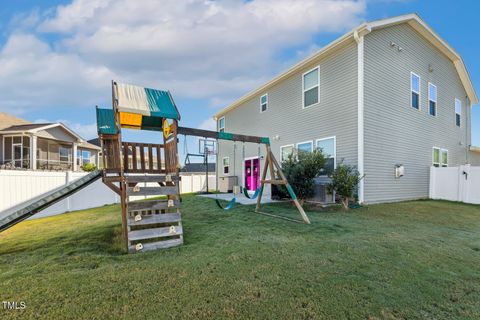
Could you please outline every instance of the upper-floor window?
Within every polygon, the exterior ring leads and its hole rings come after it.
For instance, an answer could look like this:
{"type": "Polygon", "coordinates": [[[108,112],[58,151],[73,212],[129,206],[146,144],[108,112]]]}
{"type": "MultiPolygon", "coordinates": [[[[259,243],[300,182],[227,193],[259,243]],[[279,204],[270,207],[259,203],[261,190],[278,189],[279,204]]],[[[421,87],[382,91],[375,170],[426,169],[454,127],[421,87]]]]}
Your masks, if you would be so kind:
{"type": "Polygon", "coordinates": [[[435,147],[433,149],[433,166],[438,167],[448,167],[448,150],[435,147]]]}
{"type": "Polygon", "coordinates": [[[218,121],[218,131],[220,132],[224,132],[225,130],[225,117],[221,117],[218,121]]]}
{"type": "Polygon", "coordinates": [[[332,173],[336,166],[336,138],[334,137],[328,137],[330,138],[318,139],[316,142],[317,146],[317,149],[321,150],[326,160],[325,167],[322,173],[323,174],[327,175],[332,173]]]}
{"type": "Polygon", "coordinates": [[[292,144],[290,145],[288,145],[280,147],[280,151],[281,155],[280,154],[281,162],[282,162],[286,161],[291,154],[292,156],[294,149],[294,145],[292,144]]]}
{"type": "Polygon", "coordinates": [[[268,107],[268,94],[265,94],[261,96],[260,101],[260,112],[262,113],[266,111],[268,107]]]}
{"type": "Polygon", "coordinates": [[[428,89],[429,109],[429,114],[433,116],[436,116],[437,104],[437,87],[431,83],[429,83],[428,85],[428,89]]]}
{"type": "Polygon", "coordinates": [[[313,105],[319,103],[320,94],[319,89],[320,77],[319,68],[318,66],[313,69],[303,74],[303,107],[305,108],[313,105]]]}
{"type": "Polygon", "coordinates": [[[300,152],[312,152],[313,150],[313,141],[307,141],[305,142],[297,143],[297,150],[300,152]]]}
{"type": "Polygon", "coordinates": [[[416,109],[420,109],[420,76],[412,72],[411,73],[411,106],[416,109]]]}
{"type": "Polygon", "coordinates": [[[461,115],[462,103],[459,99],[455,99],[455,120],[456,126],[460,127],[461,125],[461,115]]]}

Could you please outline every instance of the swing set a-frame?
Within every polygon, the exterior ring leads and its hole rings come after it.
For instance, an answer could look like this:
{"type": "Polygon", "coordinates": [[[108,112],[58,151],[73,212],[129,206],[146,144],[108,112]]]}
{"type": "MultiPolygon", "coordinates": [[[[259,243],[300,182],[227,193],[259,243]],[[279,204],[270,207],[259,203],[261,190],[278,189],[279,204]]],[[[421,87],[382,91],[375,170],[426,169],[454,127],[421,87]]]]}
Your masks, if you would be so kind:
{"type": "Polygon", "coordinates": [[[261,201],[266,184],[275,185],[283,185],[286,189],[299,212],[304,223],[309,224],[311,223],[303,208],[297,198],[295,193],[284,174],[279,164],[271,150],[270,139],[267,137],[262,137],[237,134],[225,132],[219,132],[207,130],[183,127],[178,127],[178,134],[201,137],[218,140],[226,140],[236,142],[251,143],[255,143],[264,145],[266,149],[266,158],[260,182],[260,187],[255,192],[252,198],[256,198],[256,206],[255,211],[260,213],[261,201]],[[267,180],[267,174],[270,173],[270,179],[267,180]]]}

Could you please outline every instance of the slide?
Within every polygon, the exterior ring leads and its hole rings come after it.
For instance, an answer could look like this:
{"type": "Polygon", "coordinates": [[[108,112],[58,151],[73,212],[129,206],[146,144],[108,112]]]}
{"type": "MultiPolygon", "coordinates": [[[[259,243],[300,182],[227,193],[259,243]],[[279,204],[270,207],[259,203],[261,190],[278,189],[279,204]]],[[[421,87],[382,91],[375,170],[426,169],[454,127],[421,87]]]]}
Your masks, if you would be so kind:
{"type": "Polygon", "coordinates": [[[37,213],[58,202],[66,198],[92,183],[101,177],[101,171],[96,170],[83,177],[76,180],[66,185],[53,190],[17,205],[0,213],[0,232],[5,230],[37,213]]]}

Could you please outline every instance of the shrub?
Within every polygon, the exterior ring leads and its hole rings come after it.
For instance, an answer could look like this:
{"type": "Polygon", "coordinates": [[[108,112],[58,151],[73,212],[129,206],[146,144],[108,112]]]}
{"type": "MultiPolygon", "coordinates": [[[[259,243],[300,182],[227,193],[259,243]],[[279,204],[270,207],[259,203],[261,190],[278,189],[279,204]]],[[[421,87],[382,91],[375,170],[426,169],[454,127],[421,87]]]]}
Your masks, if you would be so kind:
{"type": "Polygon", "coordinates": [[[328,191],[331,193],[336,192],[336,194],[340,196],[342,205],[344,209],[348,210],[349,199],[353,198],[353,194],[357,186],[361,179],[360,175],[356,168],[348,165],[340,164],[333,172],[330,176],[331,182],[328,186],[328,191]]]}
{"type": "MultiPolygon", "coordinates": [[[[311,198],[314,194],[314,178],[320,174],[325,165],[325,155],[319,150],[315,150],[311,152],[298,151],[296,156],[291,154],[286,160],[282,162],[282,170],[301,203],[303,203],[305,199],[311,198]]],[[[286,193],[286,188],[281,188],[282,193],[286,193]]]]}
{"type": "Polygon", "coordinates": [[[83,171],[90,172],[91,172],[97,169],[97,168],[94,164],[90,163],[87,163],[85,164],[81,167],[83,171]]]}

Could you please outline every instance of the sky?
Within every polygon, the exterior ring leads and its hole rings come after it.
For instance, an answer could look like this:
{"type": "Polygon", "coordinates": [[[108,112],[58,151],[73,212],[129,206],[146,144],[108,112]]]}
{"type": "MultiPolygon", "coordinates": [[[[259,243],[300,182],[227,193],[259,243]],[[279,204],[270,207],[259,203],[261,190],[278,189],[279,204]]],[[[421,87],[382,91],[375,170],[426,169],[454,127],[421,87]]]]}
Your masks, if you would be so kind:
{"type": "MultiPolygon", "coordinates": [[[[182,116],[181,125],[214,130],[213,114],[246,93],[262,84],[363,22],[414,12],[424,20],[463,57],[476,89],[480,94],[480,62],[478,58],[480,25],[476,20],[480,5],[479,1],[351,0],[253,0],[249,1],[113,0],[0,0],[0,110],[34,122],[63,122],[86,139],[96,138],[95,105],[111,107],[111,80],[171,91],[182,116]]],[[[472,144],[480,145],[480,106],[473,106],[472,144]]],[[[141,137],[129,131],[125,140],[158,142],[158,135],[143,132],[141,137]]]]}

